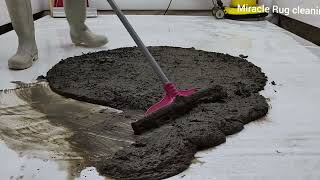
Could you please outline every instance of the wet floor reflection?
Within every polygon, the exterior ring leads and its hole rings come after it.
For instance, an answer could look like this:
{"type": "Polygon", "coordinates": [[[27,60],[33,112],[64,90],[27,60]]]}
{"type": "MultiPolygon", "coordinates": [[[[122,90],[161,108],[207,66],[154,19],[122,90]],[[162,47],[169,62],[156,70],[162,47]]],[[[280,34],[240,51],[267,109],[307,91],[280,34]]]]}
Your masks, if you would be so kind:
{"type": "Polygon", "coordinates": [[[123,147],[132,143],[134,138],[131,129],[130,122],[113,120],[121,111],[105,107],[64,98],[52,92],[45,81],[32,84],[25,84],[17,81],[17,90],[6,90],[0,91],[0,141],[0,159],[8,163],[0,165],[1,171],[0,179],[80,179],[105,179],[99,175],[94,168],[89,166],[99,157],[108,157],[123,147]]]}

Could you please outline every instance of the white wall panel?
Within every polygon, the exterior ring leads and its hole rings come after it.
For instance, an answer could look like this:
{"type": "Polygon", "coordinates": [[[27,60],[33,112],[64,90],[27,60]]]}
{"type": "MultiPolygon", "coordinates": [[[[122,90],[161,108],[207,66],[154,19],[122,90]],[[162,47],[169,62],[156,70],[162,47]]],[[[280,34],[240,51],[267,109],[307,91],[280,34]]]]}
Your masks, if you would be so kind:
{"type": "MultiPolygon", "coordinates": [[[[320,8],[320,0],[273,0],[273,4],[276,5],[280,6],[278,7],[288,8],[293,9],[291,8],[296,8],[299,6],[303,8],[316,8],[316,7],[320,8]]],[[[295,19],[306,23],[320,28],[320,15],[305,15],[289,13],[291,14],[288,16],[295,19]]]]}
{"type": "MultiPolygon", "coordinates": [[[[179,0],[173,0],[172,3],[172,5],[170,9],[179,9],[188,10],[201,9],[199,10],[206,9],[211,9],[213,5],[213,4],[212,0],[179,0]]],[[[224,0],[223,2],[227,5],[228,0],[224,0]]]]}
{"type": "Polygon", "coordinates": [[[259,0],[258,2],[260,3],[258,4],[262,4],[268,7],[271,7],[272,5],[272,1],[274,0],[259,0]]]}
{"type": "MultiPolygon", "coordinates": [[[[0,26],[8,23],[11,22],[10,18],[8,13],[6,4],[4,0],[0,0],[0,26]]],[[[32,5],[33,13],[36,13],[42,11],[42,10],[47,9],[48,6],[47,5],[46,0],[31,0],[32,5]]]]}
{"type": "MultiPolygon", "coordinates": [[[[133,10],[161,10],[166,9],[170,1],[171,0],[116,0],[116,1],[122,9],[133,10]]],[[[203,10],[212,8],[212,0],[173,0],[172,4],[170,9],[175,10],[203,10]]],[[[281,7],[287,7],[291,8],[296,7],[299,5],[302,7],[308,8],[316,7],[320,7],[320,0],[259,0],[259,3],[271,7],[273,4],[278,5],[281,7]]],[[[307,15],[295,15],[291,14],[290,17],[315,26],[320,27],[320,16],[314,15],[315,16],[307,15]]],[[[92,5],[100,10],[111,10],[111,9],[106,0],[90,0],[92,5]]],[[[43,0],[43,6],[45,9],[49,9],[48,0],[43,0]]],[[[227,6],[231,0],[222,0],[227,6]]],[[[1,3],[5,3],[2,0],[1,3]]]]}
{"type": "Polygon", "coordinates": [[[10,22],[10,20],[7,9],[6,5],[4,0],[0,1],[0,25],[6,24],[6,23],[10,22]]]}
{"type": "MultiPolygon", "coordinates": [[[[115,0],[119,6],[123,9],[130,10],[161,10],[166,9],[170,1],[171,0],[115,0]]],[[[212,7],[212,0],[173,0],[170,8],[174,10],[185,10],[183,9],[190,10],[202,10],[211,9],[212,7]]],[[[111,9],[106,0],[90,0],[92,6],[97,7],[99,11],[100,10],[111,10],[111,9]]],[[[43,9],[49,10],[49,5],[48,0],[44,0],[42,1],[43,9]]],[[[272,4],[272,0],[260,0],[260,2],[265,4],[270,5],[272,4]]],[[[225,4],[225,6],[229,4],[231,0],[222,0],[225,4]]]]}
{"type": "MultiPolygon", "coordinates": [[[[115,0],[122,9],[131,10],[162,10],[167,8],[170,1],[171,0],[115,0]]],[[[178,10],[178,9],[183,10],[202,10],[211,9],[212,7],[212,0],[173,0],[172,2],[171,9],[178,10]]],[[[109,10],[111,9],[106,0],[91,0],[93,5],[99,9],[100,10],[109,10]]],[[[230,0],[223,0],[223,2],[230,2],[230,0]]]]}
{"type": "MultiPolygon", "coordinates": [[[[166,9],[168,5],[170,0],[116,0],[116,1],[122,9],[133,10],[161,10],[166,9]]],[[[170,9],[175,10],[203,10],[212,8],[212,0],[173,0],[172,4],[170,9]]],[[[308,8],[320,7],[320,0],[260,0],[259,2],[269,6],[273,4],[282,7],[286,7],[293,8],[298,6],[308,8]]],[[[320,15],[299,15],[290,13],[289,17],[293,18],[312,25],[320,28],[320,15]]],[[[48,0],[31,0],[33,8],[33,13],[39,12],[43,10],[49,10],[49,5],[48,0]]],[[[11,22],[6,8],[5,1],[1,0],[0,3],[0,25],[2,25],[11,22]]],[[[92,5],[100,10],[109,10],[111,9],[106,0],[90,0],[92,5]]],[[[231,0],[222,0],[227,5],[231,0]]]]}
{"type": "MultiPolygon", "coordinates": [[[[116,1],[122,9],[133,10],[161,10],[166,9],[170,1],[171,0],[116,0],[116,1]]],[[[212,0],[173,0],[170,9],[177,10],[207,10],[212,8],[212,0]]],[[[91,0],[93,5],[99,9],[100,10],[110,10],[111,8],[107,5],[106,0],[91,0]]],[[[272,0],[260,0],[259,2],[268,5],[266,6],[271,6],[272,2],[272,0]]],[[[229,4],[231,0],[222,0],[225,5],[229,4]]]]}
{"type": "MultiPolygon", "coordinates": [[[[119,5],[121,9],[128,10],[153,10],[164,9],[169,2],[169,0],[115,0],[118,5],[119,5]]],[[[93,6],[98,8],[98,10],[110,10],[111,8],[107,2],[106,0],[91,0],[91,3],[93,6]]]]}

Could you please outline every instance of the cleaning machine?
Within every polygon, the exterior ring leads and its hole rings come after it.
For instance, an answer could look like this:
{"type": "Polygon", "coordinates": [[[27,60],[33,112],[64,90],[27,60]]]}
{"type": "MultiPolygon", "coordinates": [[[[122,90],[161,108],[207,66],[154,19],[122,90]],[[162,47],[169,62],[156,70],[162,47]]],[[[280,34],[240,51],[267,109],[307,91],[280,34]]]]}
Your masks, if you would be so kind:
{"type": "Polygon", "coordinates": [[[264,5],[258,5],[258,1],[256,0],[232,0],[230,5],[228,6],[224,6],[222,1],[220,0],[213,0],[213,4],[214,4],[212,11],[213,15],[214,16],[218,19],[229,18],[227,19],[242,20],[253,19],[258,20],[267,16],[268,14],[265,10],[264,5]]]}

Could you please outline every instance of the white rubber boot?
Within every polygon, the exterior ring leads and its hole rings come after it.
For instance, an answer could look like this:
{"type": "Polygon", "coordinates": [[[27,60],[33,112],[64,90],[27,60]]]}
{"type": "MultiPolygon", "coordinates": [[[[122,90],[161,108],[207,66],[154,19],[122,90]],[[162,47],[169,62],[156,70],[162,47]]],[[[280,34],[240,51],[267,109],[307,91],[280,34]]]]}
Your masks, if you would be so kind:
{"type": "Polygon", "coordinates": [[[26,69],[32,66],[33,62],[38,59],[38,52],[35,39],[35,35],[34,24],[33,20],[31,4],[30,0],[6,0],[7,7],[9,12],[13,27],[18,37],[19,45],[17,51],[15,55],[9,59],[8,63],[9,69],[20,70],[26,69]]]}
{"type": "Polygon", "coordinates": [[[94,34],[85,24],[86,16],[86,1],[84,0],[65,0],[65,11],[69,25],[70,25],[70,34],[72,42],[77,45],[92,47],[97,47],[105,45],[108,41],[108,40],[105,36],[101,35],[94,34]]]}

